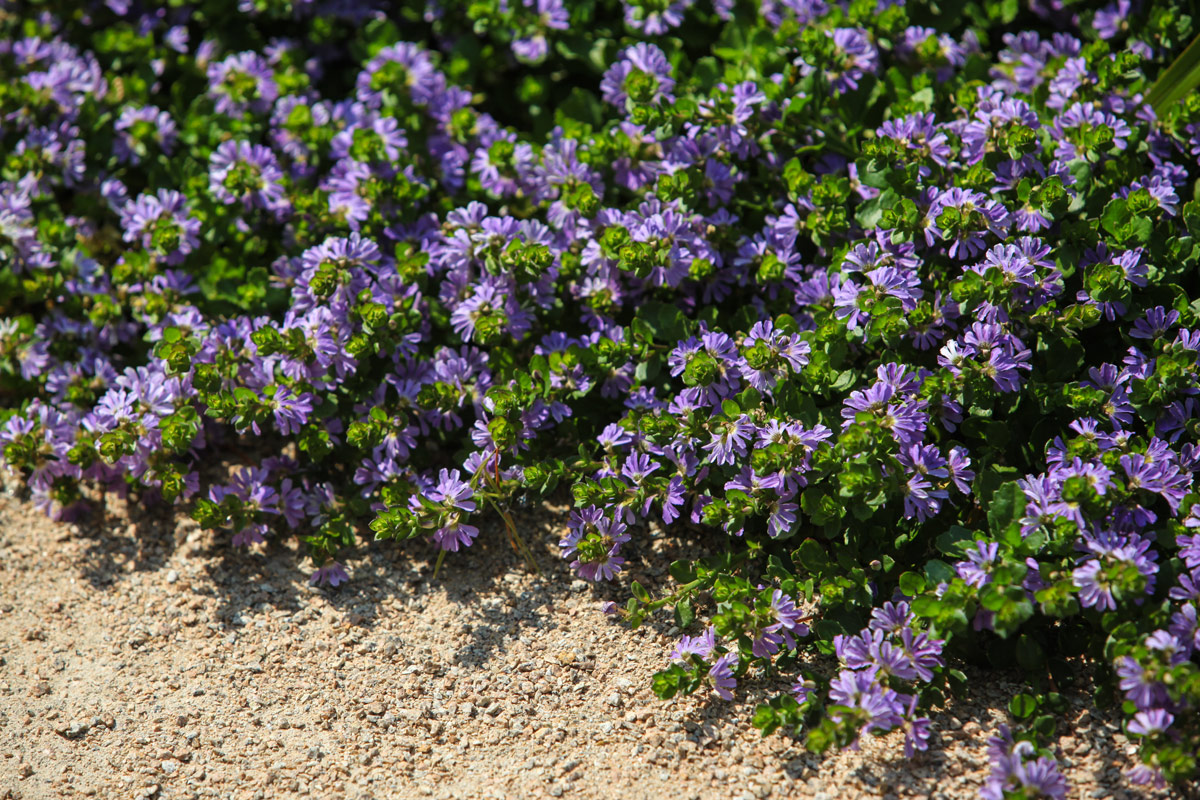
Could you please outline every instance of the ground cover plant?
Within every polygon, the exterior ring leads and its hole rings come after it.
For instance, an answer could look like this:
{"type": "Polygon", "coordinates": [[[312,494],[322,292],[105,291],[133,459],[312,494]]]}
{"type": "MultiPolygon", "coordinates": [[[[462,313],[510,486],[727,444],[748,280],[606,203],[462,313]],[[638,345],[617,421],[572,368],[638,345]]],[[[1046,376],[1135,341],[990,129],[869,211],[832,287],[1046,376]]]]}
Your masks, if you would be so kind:
{"type": "Polygon", "coordinates": [[[241,548],[288,534],[307,543],[317,584],[350,581],[338,558],[364,536],[432,542],[443,556],[471,546],[489,515],[532,560],[512,509],[555,493],[575,499],[561,553],[630,624],[671,612],[685,633],[654,682],[660,696],[701,691],[729,700],[748,673],[778,682],[780,695],[754,716],[761,729],[795,731],[816,751],[902,728],[908,753],[928,748],[931,706],[968,686],[956,665],[979,660],[1022,673],[1029,689],[1011,700],[1012,726],[992,740],[987,798],[1065,796],[1053,754],[1060,689],[1085,664],[1097,674],[1096,702],[1123,707],[1127,734],[1140,744],[1134,784],[1194,781],[1200,744],[1200,510],[1198,437],[1200,97],[1189,92],[1197,22],[1191,4],[1139,3],[651,0],[647,2],[256,0],[63,2],[0,3],[0,449],[37,503],[56,518],[82,515],[105,492],[176,505],[241,548]],[[674,593],[657,597],[623,578],[624,559],[664,528],[725,543],[701,561],[670,564],[674,593]],[[206,467],[233,458],[228,478],[206,467]]]}

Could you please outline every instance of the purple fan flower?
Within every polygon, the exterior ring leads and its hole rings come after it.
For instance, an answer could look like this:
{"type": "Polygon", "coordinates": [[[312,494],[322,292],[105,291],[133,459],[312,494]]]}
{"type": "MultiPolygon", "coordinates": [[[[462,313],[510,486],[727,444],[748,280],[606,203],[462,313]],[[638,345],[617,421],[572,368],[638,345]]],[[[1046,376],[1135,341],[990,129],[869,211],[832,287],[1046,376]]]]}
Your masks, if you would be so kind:
{"type": "MultiPolygon", "coordinates": [[[[900,725],[903,719],[902,714],[903,708],[895,691],[881,686],[876,680],[872,670],[859,671],[843,670],[830,683],[829,697],[834,703],[863,711],[866,720],[862,729],[863,734],[875,731],[888,731],[900,725]]],[[[835,722],[840,720],[840,715],[834,715],[835,722]]]]}
{"type": "Polygon", "coordinates": [[[462,480],[459,470],[453,470],[441,469],[439,473],[436,487],[428,493],[429,498],[435,502],[443,504],[448,508],[455,508],[470,512],[476,511],[477,505],[471,498],[475,495],[469,483],[462,480]]]}
{"type": "Polygon", "coordinates": [[[691,655],[696,655],[705,660],[710,656],[715,647],[715,629],[710,626],[701,634],[694,637],[682,636],[670,656],[671,661],[688,661],[691,655]]]}
{"type": "Polygon", "coordinates": [[[902,118],[885,121],[876,132],[878,137],[891,139],[902,145],[919,158],[927,159],[944,168],[954,155],[946,134],[937,128],[935,115],[931,113],[914,113],[902,118]]]}
{"type": "Polygon", "coordinates": [[[674,101],[672,90],[675,86],[671,65],[663,51],[655,45],[642,42],[628,48],[621,53],[620,59],[605,72],[601,84],[601,93],[604,101],[623,109],[628,98],[636,103],[655,104],[674,101]]]}
{"type": "Polygon", "coordinates": [[[826,32],[833,40],[836,52],[833,64],[826,68],[826,74],[835,91],[841,93],[847,92],[858,88],[858,82],[868,74],[872,74],[878,69],[878,51],[871,42],[866,31],[858,28],[839,28],[826,32]]]}
{"type": "Polygon", "coordinates": [[[703,447],[704,451],[709,452],[712,463],[720,465],[731,465],[735,463],[735,457],[745,457],[748,445],[756,430],[754,425],[746,414],[742,414],[737,419],[716,423],[710,442],[703,447]]]}
{"type": "Polygon", "coordinates": [[[213,99],[218,113],[238,116],[247,111],[258,114],[266,113],[277,98],[279,93],[272,69],[267,61],[251,50],[231,55],[222,61],[208,65],[209,97],[213,99]]]}
{"type": "Polygon", "coordinates": [[[317,569],[312,575],[309,581],[310,585],[327,585],[335,588],[340,585],[349,581],[349,577],[344,567],[338,561],[334,561],[317,569]]]}
{"type": "Polygon", "coordinates": [[[239,530],[232,538],[231,542],[234,547],[248,547],[254,544],[262,543],[266,541],[266,535],[269,531],[268,525],[261,523],[253,523],[239,530]]]}
{"type": "Polygon", "coordinates": [[[148,146],[153,145],[161,151],[169,155],[173,152],[178,133],[176,124],[169,113],[153,106],[136,107],[128,106],[122,112],[115,126],[117,136],[114,141],[114,154],[121,163],[141,164],[142,159],[152,155],[148,146]]]}
{"type": "Polygon", "coordinates": [[[209,171],[209,189],[217,200],[228,205],[240,202],[244,209],[263,208],[282,218],[291,209],[283,184],[284,177],[273,152],[262,145],[253,145],[246,141],[227,140],[217,147],[210,160],[209,171]]]}
{"type": "Polygon", "coordinates": [[[126,204],[121,213],[124,230],[123,238],[128,242],[139,242],[143,248],[161,257],[165,263],[174,266],[182,263],[187,255],[199,246],[200,221],[190,215],[186,199],[181,193],[166,189],[159,189],[156,195],[144,194],[126,204]]]}
{"type": "Polygon", "coordinates": [[[715,692],[720,698],[727,701],[732,700],[732,689],[736,688],[737,684],[734,672],[739,660],[737,652],[730,652],[718,658],[710,667],[707,679],[715,692]]]}
{"type": "Polygon", "coordinates": [[[1009,213],[1001,203],[975,191],[953,187],[938,194],[926,214],[925,238],[927,246],[932,246],[936,240],[948,238],[939,221],[946,211],[952,209],[957,215],[959,220],[948,250],[949,257],[963,260],[975,257],[987,247],[986,233],[1002,238],[1007,232],[1010,222],[1009,213]]]}
{"type": "Polygon", "coordinates": [[[1128,700],[1132,701],[1138,709],[1147,710],[1163,704],[1168,700],[1166,686],[1155,679],[1132,657],[1124,656],[1115,663],[1115,670],[1119,678],[1119,685],[1128,700]]]}
{"type": "Polygon", "coordinates": [[[590,505],[581,512],[573,512],[568,522],[568,533],[559,543],[563,558],[576,557],[570,565],[584,579],[594,581],[611,580],[621,572],[625,560],[618,555],[622,544],[630,539],[625,523],[608,517],[602,510],[590,505]]]}
{"type": "Polygon", "coordinates": [[[315,398],[311,393],[305,392],[297,396],[290,388],[281,385],[276,387],[274,394],[268,404],[272,409],[275,421],[280,433],[286,436],[298,433],[307,422],[315,407],[315,398]]]}
{"type": "Polygon", "coordinates": [[[624,21],[629,28],[651,36],[659,36],[682,24],[684,14],[689,7],[694,4],[695,0],[621,0],[624,11],[624,21]]]}

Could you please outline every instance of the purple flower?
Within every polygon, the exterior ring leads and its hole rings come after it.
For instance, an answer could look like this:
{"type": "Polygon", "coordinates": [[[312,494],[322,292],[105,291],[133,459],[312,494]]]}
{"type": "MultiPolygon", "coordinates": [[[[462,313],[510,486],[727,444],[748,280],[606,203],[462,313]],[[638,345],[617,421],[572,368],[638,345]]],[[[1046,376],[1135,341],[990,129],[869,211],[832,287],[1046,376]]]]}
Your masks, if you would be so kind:
{"type": "Polygon", "coordinates": [[[1131,0],[1119,0],[1109,4],[1095,13],[1092,23],[1098,34],[1102,39],[1111,39],[1117,36],[1124,30],[1128,29],[1132,6],[1131,0]]]}
{"type": "Polygon", "coordinates": [[[682,23],[684,13],[696,0],[622,0],[625,24],[632,29],[648,35],[655,36],[664,34],[682,23]]]}
{"type": "Polygon", "coordinates": [[[771,321],[760,321],[754,325],[741,341],[743,365],[742,369],[748,382],[759,391],[769,392],[790,373],[799,375],[809,360],[811,348],[808,342],[798,337],[776,330],[771,321]]]}
{"type": "Polygon", "coordinates": [[[479,532],[478,528],[453,518],[453,522],[438,529],[433,534],[433,540],[442,550],[456,552],[461,548],[470,547],[479,532]]]}
{"type": "Polygon", "coordinates": [[[397,165],[408,143],[407,139],[394,118],[378,116],[372,113],[368,116],[357,119],[333,137],[330,148],[331,157],[338,160],[349,158],[367,164],[381,162],[397,165]]]}
{"type": "Polygon", "coordinates": [[[622,544],[630,539],[624,523],[616,519],[610,519],[601,509],[590,505],[581,512],[573,512],[568,522],[568,533],[559,543],[563,558],[575,557],[570,566],[584,579],[594,581],[611,580],[620,573],[625,560],[618,555],[622,544]]]}
{"type": "Polygon", "coordinates": [[[248,547],[252,545],[265,542],[265,538],[269,530],[267,525],[260,523],[254,523],[244,527],[233,536],[231,542],[234,547],[248,547]]]}
{"type": "Polygon", "coordinates": [[[341,584],[349,581],[349,577],[344,567],[338,561],[334,561],[317,569],[311,576],[309,581],[310,585],[327,585],[335,588],[341,584]]]}
{"type": "Polygon", "coordinates": [[[169,113],[153,106],[136,107],[128,106],[122,111],[115,126],[117,136],[114,141],[114,154],[121,163],[141,164],[142,159],[151,156],[150,145],[170,156],[173,151],[178,133],[176,124],[169,113]]]}
{"type": "Polygon", "coordinates": [[[891,139],[902,145],[919,158],[926,158],[943,167],[947,166],[953,154],[946,134],[938,129],[933,113],[914,113],[904,117],[885,121],[875,133],[878,137],[891,139]]]}
{"type": "Polygon", "coordinates": [[[675,84],[672,74],[672,68],[663,51],[655,45],[641,42],[622,51],[619,60],[606,70],[601,83],[601,93],[604,100],[613,105],[624,108],[627,99],[632,99],[635,103],[652,105],[673,100],[672,90],[675,84]]]}
{"type": "Polygon", "coordinates": [[[989,738],[988,751],[992,764],[991,774],[980,791],[980,796],[985,800],[1002,800],[1015,794],[1028,798],[1048,798],[1059,800],[1065,798],[1068,786],[1055,761],[1046,757],[1034,757],[1037,751],[1029,741],[1014,741],[1006,726],[1001,726],[1000,735],[989,738]]]}
{"type": "Polygon", "coordinates": [[[1113,135],[1111,146],[1118,150],[1124,150],[1132,130],[1124,120],[1110,113],[1099,110],[1094,103],[1076,103],[1054,119],[1052,126],[1053,140],[1057,143],[1054,155],[1056,159],[1065,163],[1082,156],[1078,148],[1082,145],[1082,138],[1084,131],[1103,126],[1109,128],[1113,135]]]}
{"type": "Polygon", "coordinates": [[[999,544],[992,542],[979,541],[974,548],[966,552],[967,560],[960,562],[956,565],[956,573],[969,585],[980,589],[991,581],[990,573],[999,564],[998,553],[999,544]]]}
{"type": "Polygon", "coordinates": [[[903,726],[905,731],[905,741],[904,750],[906,758],[912,759],[917,751],[927,751],[932,733],[932,721],[927,717],[919,717],[915,715],[918,696],[914,694],[909,701],[905,713],[905,717],[903,726]]]}
{"type": "Polygon", "coordinates": [[[451,315],[451,323],[454,329],[464,341],[488,341],[502,332],[518,339],[531,328],[532,316],[521,307],[516,297],[498,283],[488,282],[481,285],[466,299],[457,305],[451,315]]]}
{"type": "Polygon", "coordinates": [[[1163,733],[1170,727],[1174,720],[1174,716],[1170,713],[1163,709],[1153,709],[1146,711],[1139,711],[1135,714],[1133,719],[1128,725],[1128,731],[1133,734],[1150,737],[1163,733]]]}
{"type": "Polygon", "coordinates": [[[888,633],[896,633],[909,624],[912,618],[908,602],[895,603],[888,601],[881,607],[873,609],[869,626],[870,630],[878,630],[888,633]]]}
{"type": "Polygon", "coordinates": [[[722,332],[704,331],[699,339],[692,337],[680,342],[667,357],[671,375],[675,377],[683,377],[685,382],[700,389],[705,402],[717,407],[721,401],[730,397],[740,388],[744,362],[733,340],[722,332]]]}
{"type": "Polygon", "coordinates": [[[1026,797],[1048,797],[1054,800],[1062,800],[1066,795],[1068,787],[1067,781],[1060,771],[1057,762],[1050,758],[1040,756],[1038,759],[1024,762],[1017,767],[1015,773],[1016,781],[1024,787],[1026,797]]]}
{"type": "Polygon", "coordinates": [[[653,461],[646,454],[633,453],[624,462],[621,469],[621,475],[633,482],[634,486],[640,486],[648,476],[659,469],[661,465],[653,461]]]}
{"type": "Polygon", "coordinates": [[[707,660],[715,648],[715,629],[710,626],[702,633],[694,637],[682,636],[670,656],[671,661],[688,661],[693,654],[707,660]]]}
{"type": "Polygon", "coordinates": [[[278,166],[274,152],[261,145],[253,145],[246,141],[227,140],[217,147],[210,160],[209,173],[209,189],[217,200],[226,205],[240,203],[245,210],[256,208],[266,209],[278,217],[286,216],[291,207],[282,182],[284,177],[278,166]]]}
{"type": "Polygon", "coordinates": [[[272,410],[276,424],[281,434],[288,435],[298,433],[307,422],[315,407],[315,398],[311,393],[305,392],[297,396],[292,390],[287,387],[281,385],[276,387],[274,394],[268,403],[272,410]]]}
{"type": "Polygon", "coordinates": [[[1000,238],[1006,234],[1010,223],[1010,217],[1004,206],[998,201],[971,190],[954,187],[937,194],[926,215],[925,238],[927,245],[932,246],[937,239],[947,239],[948,235],[942,228],[942,216],[951,210],[956,221],[948,253],[951,258],[963,260],[975,257],[987,248],[986,232],[1000,238]]]}
{"type": "Polygon", "coordinates": [[[186,199],[180,192],[160,188],[156,195],[142,194],[134,201],[127,202],[121,212],[125,242],[139,242],[143,248],[161,257],[165,263],[174,266],[182,263],[187,255],[199,246],[200,221],[190,215],[186,199]]]}
{"type": "Polygon", "coordinates": [[[868,74],[872,74],[878,69],[878,53],[865,31],[858,28],[838,28],[825,33],[833,39],[836,52],[833,63],[826,68],[826,74],[835,91],[841,93],[847,92],[858,88],[858,82],[868,74]]]}
{"type": "Polygon", "coordinates": [[[1165,703],[1168,697],[1165,685],[1155,679],[1143,666],[1130,656],[1125,656],[1117,660],[1115,670],[1119,678],[1119,685],[1128,700],[1132,701],[1138,709],[1147,710],[1165,703]]]}
{"type": "Polygon", "coordinates": [[[257,114],[267,112],[278,96],[278,89],[271,66],[258,54],[251,50],[231,55],[222,61],[208,65],[209,96],[215,101],[216,112],[233,116],[242,115],[246,110],[257,114]]]}
{"type": "Polygon", "coordinates": [[[808,702],[817,694],[816,685],[812,680],[807,680],[802,677],[793,684],[790,690],[797,703],[802,705],[808,702]]]}
{"type": "Polygon", "coordinates": [[[732,700],[732,689],[736,688],[737,682],[733,672],[739,661],[737,652],[731,652],[719,657],[711,666],[708,673],[707,680],[717,695],[727,701],[732,700]]]}
{"type": "MultiPolygon", "coordinates": [[[[888,731],[903,723],[902,710],[897,693],[880,685],[870,670],[863,671],[843,670],[830,683],[829,697],[834,703],[862,711],[864,722],[861,732],[866,733],[874,731],[888,731]]],[[[834,721],[841,721],[840,713],[833,715],[834,721]]]]}
{"type": "Polygon", "coordinates": [[[474,493],[469,483],[462,480],[459,470],[453,470],[441,469],[439,473],[436,487],[428,492],[428,497],[436,503],[442,504],[447,508],[454,508],[470,512],[476,511],[477,505],[473,499],[474,493]]]}
{"type": "Polygon", "coordinates": [[[744,457],[748,451],[748,445],[755,432],[755,427],[747,415],[743,414],[736,419],[716,423],[710,441],[702,448],[710,454],[709,458],[712,463],[720,465],[731,465],[735,463],[735,456],[744,457]]]}

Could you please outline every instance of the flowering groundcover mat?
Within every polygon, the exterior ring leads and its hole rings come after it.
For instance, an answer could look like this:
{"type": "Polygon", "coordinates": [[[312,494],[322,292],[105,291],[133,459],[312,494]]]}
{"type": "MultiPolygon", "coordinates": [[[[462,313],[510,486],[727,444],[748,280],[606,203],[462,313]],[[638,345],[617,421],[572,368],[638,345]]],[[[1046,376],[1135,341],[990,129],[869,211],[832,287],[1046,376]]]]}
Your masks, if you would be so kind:
{"type": "Polygon", "coordinates": [[[703,691],[728,701],[748,673],[779,681],[779,697],[757,709],[755,726],[798,733],[816,751],[902,728],[909,755],[930,746],[929,710],[966,686],[964,662],[1018,670],[1028,687],[1011,699],[1012,725],[992,740],[987,798],[1064,796],[1068,788],[1052,756],[1063,684],[1083,662],[1101,674],[1097,703],[1121,706],[1142,761],[1127,777],[1141,785],[1194,780],[1200,747],[1198,410],[1200,110],[1196,9],[1189,3],[789,1],[642,2],[150,1],[0,3],[0,453],[35,501],[55,518],[83,516],[107,492],[180,507],[242,548],[285,534],[301,537],[313,562],[312,582],[336,587],[352,579],[338,559],[361,537],[417,539],[445,556],[473,546],[486,514],[534,561],[510,509],[548,496],[574,499],[561,554],[629,624],[672,614],[683,635],[653,685],[660,697],[703,691]],[[665,529],[708,543],[709,556],[670,564],[675,591],[659,597],[623,577],[623,566],[665,529]],[[231,475],[211,468],[235,453],[231,475]]]}

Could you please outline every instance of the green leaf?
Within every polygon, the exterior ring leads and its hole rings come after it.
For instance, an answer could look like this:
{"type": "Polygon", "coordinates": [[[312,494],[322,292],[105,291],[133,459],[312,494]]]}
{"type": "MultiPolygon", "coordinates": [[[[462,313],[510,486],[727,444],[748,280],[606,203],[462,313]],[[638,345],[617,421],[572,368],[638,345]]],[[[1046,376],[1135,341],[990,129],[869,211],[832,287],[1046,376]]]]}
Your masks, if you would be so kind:
{"type": "Polygon", "coordinates": [[[1038,704],[1035,698],[1031,695],[1024,693],[1016,695],[1010,702],[1009,707],[1010,713],[1018,719],[1026,719],[1036,712],[1038,704]]]}
{"type": "Polygon", "coordinates": [[[941,599],[927,595],[923,595],[915,598],[911,604],[912,611],[916,616],[928,618],[932,618],[938,616],[945,604],[941,599]]]}
{"type": "Polygon", "coordinates": [[[694,610],[690,599],[686,598],[675,605],[674,613],[677,626],[681,629],[686,629],[691,625],[695,618],[694,610]]]}
{"type": "Polygon", "coordinates": [[[557,107],[555,115],[560,124],[565,119],[575,120],[595,129],[602,127],[604,114],[601,102],[592,92],[577,86],[573,88],[567,98],[557,107]]]}
{"type": "Polygon", "coordinates": [[[1018,522],[1023,515],[1026,504],[1026,499],[1023,491],[1015,481],[1010,481],[1000,486],[992,498],[988,513],[989,529],[996,535],[1003,533],[1012,523],[1018,522]]]}
{"type": "Polygon", "coordinates": [[[633,581],[631,585],[631,592],[638,600],[644,603],[650,602],[650,597],[648,591],[637,581],[633,581]]]}
{"type": "Polygon", "coordinates": [[[688,677],[686,669],[678,664],[673,664],[671,667],[655,674],[652,679],[652,689],[656,696],[663,700],[669,699],[675,696],[686,683],[688,677]]]}
{"type": "Polygon", "coordinates": [[[764,736],[771,734],[780,726],[779,716],[773,708],[766,704],[759,704],[756,708],[752,718],[752,725],[761,731],[764,736]]]}
{"type": "Polygon", "coordinates": [[[1158,117],[1164,116],[1169,109],[1184,98],[1200,84],[1200,36],[1197,36],[1176,60],[1158,79],[1147,94],[1146,100],[1153,108],[1158,117]]]}
{"type": "Polygon", "coordinates": [[[947,583],[952,580],[956,575],[955,569],[948,563],[939,559],[932,559],[926,563],[925,570],[925,577],[931,584],[947,583]]]}
{"type": "Polygon", "coordinates": [[[1016,658],[1021,667],[1031,672],[1038,672],[1044,668],[1045,660],[1045,652],[1041,645],[1027,634],[1022,634],[1017,641],[1016,652],[1016,658]]]}
{"type": "Polygon", "coordinates": [[[792,554],[793,561],[797,563],[808,572],[814,575],[819,575],[828,569],[830,565],[827,555],[823,547],[813,539],[806,539],[792,554]]]}
{"type": "Polygon", "coordinates": [[[966,550],[979,538],[976,533],[960,526],[953,525],[944,533],[938,536],[936,543],[937,549],[945,555],[960,559],[964,557],[966,550]]]}
{"type": "Polygon", "coordinates": [[[1033,729],[1041,736],[1048,739],[1053,737],[1056,726],[1056,722],[1053,715],[1046,714],[1036,718],[1033,723],[1033,729]]]}
{"type": "Polygon", "coordinates": [[[909,597],[915,597],[921,594],[925,589],[926,582],[923,576],[913,572],[905,572],[900,576],[899,585],[902,592],[909,597]]]}
{"type": "Polygon", "coordinates": [[[669,567],[670,574],[675,581],[681,584],[691,583],[696,577],[696,572],[694,564],[690,561],[678,560],[671,563],[669,567]]]}

